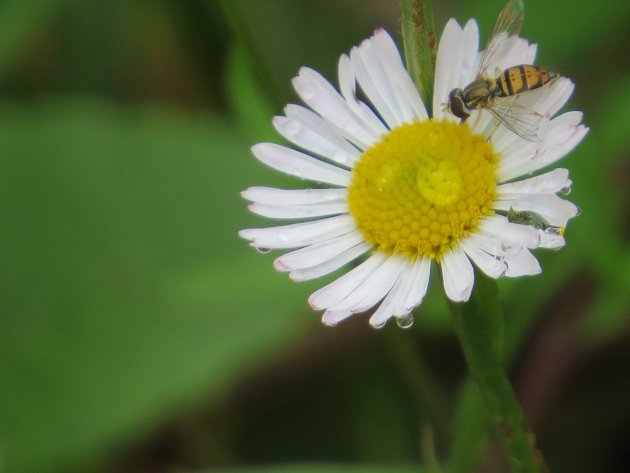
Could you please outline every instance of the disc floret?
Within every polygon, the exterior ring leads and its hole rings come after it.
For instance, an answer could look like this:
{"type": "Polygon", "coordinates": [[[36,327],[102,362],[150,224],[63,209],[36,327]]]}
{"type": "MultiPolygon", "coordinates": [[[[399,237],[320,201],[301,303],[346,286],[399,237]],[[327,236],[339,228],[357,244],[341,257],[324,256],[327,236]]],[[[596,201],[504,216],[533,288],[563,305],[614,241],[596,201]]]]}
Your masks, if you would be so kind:
{"type": "Polygon", "coordinates": [[[348,197],[350,211],[365,239],[385,253],[401,253],[413,259],[419,256],[440,260],[442,255],[475,229],[480,218],[493,214],[492,208],[496,195],[496,169],[498,158],[491,145],[481,136],[472,134],[467,126],[445,121],[432,121],[428,120],[404,125],[390,131],[376,144],[365,151],[354,169],[348,197]]]}

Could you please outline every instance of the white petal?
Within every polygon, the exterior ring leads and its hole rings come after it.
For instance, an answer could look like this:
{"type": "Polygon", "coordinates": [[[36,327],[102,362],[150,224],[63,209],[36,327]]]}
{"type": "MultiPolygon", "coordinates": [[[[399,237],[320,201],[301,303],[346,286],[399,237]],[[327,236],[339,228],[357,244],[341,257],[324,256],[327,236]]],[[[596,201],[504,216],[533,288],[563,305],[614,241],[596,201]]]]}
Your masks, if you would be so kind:
{"type": "Polygon", "coordinates": [[[341,94],[350,110],[361,120],[364,125],[368,127],[375,136],[380,136],[388,131],[383,123],[369,107],[363,102],[358,100],[356,96],[356,82],[355,71],[353,70],[352,63],[348,55],[344,54],[339,58],[338,69],[339,81],[341,94]]]}
{"type": "Polygon", "coordinates": [[[472,265],[461,248],[454,248],[444,254],[440,263],[442,272],[444,288],[447,296],[454,302],[460,302],[467,301],[471,294],[474,282],[474,271],[472,265]]]}
{"type": "Polygon", "coordinates": [[[496,236],[507,242],[518,242],[528,248],[537,248],[540,243],[540,238],[536,229],[528,225],[522,225],[509,222],[504,216],[499,215],[495,215],[482,219],[478,225],[478,229],[483,233],[496,236]]]}
{"type": "Polygon", "coordinates": [[[341,301],[330,307],[331,310],[336,311],[350,310],[356,313],[363,312],[369,309],[385,297],[392,287],[400,274],[407,259],[403,256],[397,254],[393,254],[376,270],[371,273],[361,284],[341,301]]]}
{"type": "Polygon", "coordinates": [[[517,135],[504,127],[499,127],[502,129],[501,136],[509,138],[503,141],[503,150],[497,147],[494,141],[493,145],[501,157],[497,169],[497,177],[499,182],[503,182],[511,179],[511,170],[515,167],[522,167],[524,162],[525,164],[535,158],[539,145],[537,142],[529,142],[522,139],[517,135]]]}
{"type": "Polygon", "coordinates": [[[548,117],[552,117],[558,112],[571,96],[575,85],[566,77],[559,77],[550,84],[544,87],[535,90],[525,94],[520,94],[517,101],[520,105],[528,107],[542,115],[548,117]]]}
{"type": "Polygon", "coordinates": [[[271,167],[287,174],[295,176],[300,178],[342,186],[348,186],[350,182],[351,176],[348,171],[324,162],[300,152],[274,143],[258,143],[251,148],[253,153],[257,159],[271,167]]]}
{"type": "Polygon", "coordinates": [[[347,54],[342,54],[338,62],[338,74],[339,88],[342,96],[347,102],[356,100],[356,80],[350,59],[347,54]]]}
{"type": "Polygon", "coordinates": [[[369,275],[378,269],[386,259],[386,255],[382,252],[378,251],[358,266],[336,280],[312,294],[309,298],[309,303],[315,310],[326,309],[334,305],[342,300],[361,284],[369,275]]]}
{"type": "Polygon", "coordinates": [[[402,124],[404,119],[398,107],[395,96],[386,74],[371,47],[371,40],[368,39],[363,41],[359,47],[352,48],[350,56],[353,71],[359,84],[372,104],[383,118],[388,127],[392,129],[402,124]]]}
{"type": "Polygon", "coordinates": [[[364,254],[373,247],[368,242],[363,242],[355,246],[346,250],[315,266],[294,270],[289,273],[289,276],[292,280],[300,282],[317,278],[333,272],[364,254]]]}
{"type": "MultiPolygon", "coordinates": [[[[566,143],[570,142],[573,138],[577,130],[585,126],[580,126],[583,116],[582,112],[576,111],[570,111],[556,117],[549,123],[544,142],[535,159],[538,161],[544,161],[549,163],[554,161],[559,158],[551,158],[546,155],[556,155],[562,150],[566,143]]],[[[565,151],[560,157],[567,153],[565,151]]]]}
{"type": "Polygon", "coordinates": [[[534,177],[511,183],[499,185],[497,188],[497,194],[499,199],[508,199],[518,197],[523,194],[554,193],[570,188],[572,183],[569,177],[569,171],[566,169],[558,168],[544,174],[534,177]]]}
{"type": "MultiPolygon", "coordinates": [[[[522,64],[533,64],[536,56],[537,48],[537,44],[529,44],[528,40],[517,36],[512,36],[499,41],[501,43],[497,52],[493,54],[495,61],[486,65],[486,72],[493,76],[497,68],[502,71],[510,67],[522,64]]],[[[481,57],[483,51],[478,55],[481,57]]]]}
{"type": "Polygon", "coordinates": [[[578,208],[572,203],[559,197],[555,194],[533,194],[529,195],[525,195],[513,201],[507,201],[504,210],[511,208],[518,211],[530,211],[535,212],[542,216],[550,225],[562,227],[566,226],[568,220],[576,216],[579,212],[578,208]]]}
{"type": "Polygon", "coordinates": [[[509,277],[518,277],[528,275],[534,275],[539,274],[542,270],[537,260],[530,251],[524,248],[519,253],[506,257],[505,261],[507,265],[507,271],[505,275],[509,277]]]}
{"type": "Polygon", "coordinates": [[[345,201],[347,194],[347,188],[315,189],[283,189],[263,187],[251,187],[240,193],[242,197],[250,201],[262,204],[275,205],[298,205],[319,204],[336,201],[345,201]]]}
{"type": "MultiPolygon", "coordinates": [[[[559,131],[565,131],[564,128],[568,126],[569,127],[574,127],[580,124],[583,118],[583,113],[579,111],[570,111],[556,117],[551,121],[549,125],[551,129],[562,129],[559,131]]],[[[552,136],[549,136],[549,140],[553,143],[559,141],[565,141],[562,139],[558,139],[552,136]]]]}
{"type": "Polygon", "coordinates": [[[506,265],[503,261],[492,256],[475,245],[474,240],[469,239],[465,239],[460,242],[460,245],[470,259],[488,276],[495,279],[503,276],[507,269],[506,265]]]}
{"type": "Polygon", "coordinates": [[[532,51],[530,48],[529,42],[525,39],[517,36],[511,36],[502,42],[500,47],[504,50],[497,53],[496,56],[499,60],[489,65],[488,73],[489,72],[493,74],[496,68],[502,71],[510,67],[522,64],[532,64],[533,62],[532,52],[535,57],[536,48],[532,51]]]}
{"type": "Polygon", "coordinates": [[[345,235],[293,251],[285,254],[277,258],[274,262],[274,267],[280,271],[291,271],[315,266],[327,261],[339,254],[363,242],[363,238],[359,231],[354,231],[345,235]]]}
{"type": "Polygon", "coordinates": [[[376,328],[382,327],[386,323],[388,319],[395,315],[402,315],[405,293],[407,292],[412,281],[413,271],[413,267],[411,262],[407,261],[392,288],[387,294],[385,298],[374,313],[369,320],[370,325],[376,328]]]}
{"type": "MultiPolygon", "coordinates": [[[[469,118],[466,122],[470,128],[473,134],[478,134],[486,137],[490,136],[491,142],[498,129],[496,123],[496,119],[489,113],[485,110],[474,110],[469,118]]],[[[501,153],[501,152],[493,141],[493,146],[497,152],[501,153]]],[[[501,159],[503,159],[503,155],[501,154],[501,159]]]]}
{"type": "MultiPolygon", "coordinates": [[[[533,147],[531,153],[528,153],[528,156],[533,156],[537,148],[536,143],[524,141],[520,136],[513,132],[503,125],[498,124],[497,120],[493,118],[492,121],[490,140],[494,149],[501,152],[501,160],[509,159],[513,152],[512,153],[508,153],[498,150],[520,150],[524,147],[533,147]]],[[[483,113],[490,114],[490,113],[484,110],[483,113]]]]}
{"type": "Polygon", "coordinates": [[[476,21],[469,19],[464,27],[463,34],[461,39],[462,43],[461,45],[463,53],[459,67],[459,70],[455,69],[456,76],[456,81],[452,87],[463,87],[467,85],[476,78],[477,68],[476,59],[477,59],[479,40],[479,31],[476,21]]]}
{"type": "Polygon", "coordinates": [[[354,313],[350,311],[334,312],[327,309],[322,316],[322,321],[325,325],[333,327],[353,314],[354,313]]]}
{"type": "Polygon", "coordinates": [[[344,136],[345,135],[333,125],[311,110],[302,106],[294,104],[288,104],[284,110],[286,116],[290,119],[299,121],[319,135],[340,146],[330,158],[331,159],[345,166],[351,166],[361,156],[361,151],[351,144],[344,136]]]}
{"type": "Polygon", "coordinates": [[[313,115],[311,122],[314,126],[310,126],[302,120],[280,116],[274,117],[273,124],[280,134],[293,143],[311,152],[336,162],[344,166],[350,166],[360,156],[360,152],[347,141],[330,128],[323,119],[317,117],[313,112],[308,112],[313,115]],[[317,124],[317,120],[322,121],[317,124]]]}
{"type": "Polygon", "coordinates": [[[445,26],[439,42],[436,59],[433,105],[433,119],[440,119],[444,116],[451,117],[451,113],[445,113],[443,110],[444,105],[448,102],[448,95],[452,89],[451,85],[451,77],[456,59],[456,52],[460,51],[461,37],[463,32],[460,26],[456,20],[451,18],[445,26]]]}
{"type": "Polygon", "coordinates": [[[248,206],[249,210],[256,214],[269,218],[286,219],[295,219],[319,217],[334,215],[348,212],[346,201],[330,203],[305,205],[273,205],[253,203],[248,206]]]}
{"type": "Polygon", "coordinates": [[[436,61],[436,69],[433,104],[433,116],[437,119],[447,117],[451,120],[457,120],[452,114],[443,112],[444,104],[448,103],[448,96],[451,90],[464,87],[473,80],[476,72],[475,67],[477,56],[479,37],[478,28],[475,20],[469,20],[463,30],[454,19],[450,19],[447,23],[439,43],[436,61]]]}
{"type": "Polygon", "coordinates": [[[241,237],[251,241],[251,246],[261,249],[269,249],[296,248],[306,246],[323,241],[352,232],[356,227],[354,220],[350,215],[342,215],[310,222],[293,224],[281,226],[265,228],[246,229],[239,232],[241,237]]]}
{"type": "Polygon", "coordinates": [[[588,131],[588,128],[579,124],[583,115],[579,112],[568,112],[553,119],[549,124],[544,141],[539,151],[529,159],[518,160],[511,160],[505,163],[500,163],[499,170],[500,180],[509,180],[523,175],[532,173],[553,163],[568,154],[584,137],[588,131]]]}
{"type": "Polygon", "coordinates": [[[421,120],[427,119],[428,115],[425,107],[413,82],[404,66],[396,45],[390,35],[384,29],[379,29],[375,32],[372,45],[383,66],[387,72],[397,98],[398,103],[401,107],[405,116],[405,121],[410,121],[414,118],[421,120]]]}
{"type": "Polygon", "coordinates": [[[533,43],[529,44],[527,52],[523,61],[523,64],[534,64],[535,59],[537,52],[537,44],[533,43]]]}
{"type": "Polygon", "coordinates": [[[541,238],[540,248],[555,249],[559,249],[565,246],[566,243],[564,237],[560,235],[552,233],[548,233],[540,229],[539,231],[541,238]]]}
{"type": "Polygon", "coordinates": [[[567,127],[562,135],[559,133],[555,136],[563,136],[565,139],[561,142],[552,144],[544,150],[547,151],[532,161],[533,165],[528,168],[526,172],[530,173],[536,171],[557,161],[565,156],[578,145],[588,132],[589,128],[583,125],[567,127]]]}
{"type": "Polygon", "coordinates": [[[571,80],[565,77],[560,77],[548,87],[544,94],[537,96],[539,101],[532,107],[538,112],[544,115],[553,116],[561,109],[568,100],[572,94],[575,86],[571,80]]]}
{"type": "Polygon", "coordinates": [[[473,241],[476,246],[490,255],[499,256],[499,257],[514,254],[520,251],[524,247],[521,243],[514,241],[508,241],[496,235],[485,234],[477,232],[472,234],[468,237],[473,241]]]}
{"type": "Polygon", "coordinates": [[[302,67],[299,72],[298,76],[294,77],[293,84],[296,91],[302,100],[312,109],[318,113],[326,120],[335,126],[354,143],[358,145],[363,149],[379,139],[353,112],[348,105],[331,84],[326,81],[319,73],[310,68],[302,67]]]}
{"type": "Polygon", "coordinates": [[[430,278],[431,264],[431,259],[419,257],[414,263],[413,270],[413,281],[408,293],[405,298],[404,309],[410,311],[421,304],[426,294],[430,278]]]}

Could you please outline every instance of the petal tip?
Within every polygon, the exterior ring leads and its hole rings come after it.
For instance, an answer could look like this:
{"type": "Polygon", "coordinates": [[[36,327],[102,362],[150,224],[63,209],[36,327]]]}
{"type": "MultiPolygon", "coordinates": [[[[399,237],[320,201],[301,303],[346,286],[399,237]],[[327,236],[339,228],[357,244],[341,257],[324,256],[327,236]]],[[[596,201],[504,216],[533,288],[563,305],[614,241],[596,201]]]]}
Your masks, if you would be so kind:
{"type": "Polygon", "coordinates": [[[254,230],[252,229],[244,229],[238,231],[238,235],[242,238],[251,241],[253,241],[254,238],[253,235],[254,230]]]}
{"type": "Polygon", "coordinates": [[[281,257],[274,259],[273,265],[274,269],[275,269],[280,272],[289,272],[291,269],[282,261],[282,257],[281,257]]]}

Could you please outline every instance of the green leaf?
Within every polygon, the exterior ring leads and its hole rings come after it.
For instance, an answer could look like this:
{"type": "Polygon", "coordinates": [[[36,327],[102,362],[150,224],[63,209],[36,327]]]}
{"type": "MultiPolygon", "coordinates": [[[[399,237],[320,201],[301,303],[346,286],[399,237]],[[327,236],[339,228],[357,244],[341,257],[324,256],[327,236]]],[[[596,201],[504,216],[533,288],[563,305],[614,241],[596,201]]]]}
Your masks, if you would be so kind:
{"type": "Polygon", "coordinates": [[[4,102],[0,107],[0,206],[4,229],[0,236],[3,295],[0,304],[0,419],[0,448],[5,471],[33,472],[70,471],[97,459],[193,402],[207,402],[224,393],[235,380],[279,354],[295,336],[300,336],[306,319],[318,324],[317,317],[298,316],[308,310],[304,298],[306,288],[291,283],[271,269],[271,255],[264,259],[237,237],[237,231],[249,219],[238,191],[262,172],[239,139],[218,117],[179,115],[172,111],[141,109],[125,111],[98,101],[67,102],[51,100],[27,107],[4,102]]]}

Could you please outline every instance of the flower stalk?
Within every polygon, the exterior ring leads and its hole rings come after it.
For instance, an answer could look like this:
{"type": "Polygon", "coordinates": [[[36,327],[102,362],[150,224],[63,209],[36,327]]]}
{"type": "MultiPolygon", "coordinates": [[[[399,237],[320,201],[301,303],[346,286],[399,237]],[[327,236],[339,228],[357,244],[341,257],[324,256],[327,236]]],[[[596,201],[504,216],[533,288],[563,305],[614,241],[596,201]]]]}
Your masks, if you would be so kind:
{"type": "Polygon", "coordinates": [[[475,278],[475,289],[469,302],[464,304],[450,303],[454,319],[454,325],[468,365],[473,378],[478,386],[490,420],[493,424],[508,455],[513,473],[544,473],[548,472],[541,454],[535,444],[535,438],[528,426],[524,415],[504,371],[500,355],[503,329],[503,315],[496,282],[477,271],[475,278]]]}
{"type": "Polygon", "coordinates": [[[401,26],[403,38],[406,65],[411,76],[429,113],[432,104],[434,76],[436,57],[436,41],[431,0],[400,0],[401,26]]]}

